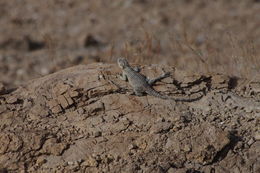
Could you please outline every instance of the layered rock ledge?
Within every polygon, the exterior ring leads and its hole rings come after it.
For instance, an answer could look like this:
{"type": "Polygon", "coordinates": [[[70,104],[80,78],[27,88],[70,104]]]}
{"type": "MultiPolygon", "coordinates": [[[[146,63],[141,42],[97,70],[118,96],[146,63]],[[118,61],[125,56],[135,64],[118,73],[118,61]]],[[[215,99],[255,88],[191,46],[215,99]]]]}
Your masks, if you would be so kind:
{"type": "Polygon", "coordinates": [[[162,69],[172,72],[172,76],[156,84],[155,89],[163,94],[188,98],[196,96],[203,96],[194,102],[176,102],[148,96],[137,96],[128,94],[131,90],[128,84],[117,77],[120,70],[116,65],[98,63],[85,66],[72,67],[44,77],[33,80],[14,90],[6,90],[1,85],[0,100],[0,172],[18,172],[22,171],[35,172],[61,171],[66,172],[161,172],[177,173],[198,172],[213,172],[217,173],[230,172],[254,172],[260,171],[260,136],[259,132],[260,112],[260,82],[254,82],[244,85],[244,79],[231,78],[221,74],[188,76],[184,72],[175,70],[171,67],[153,66],[143,66],[141,72],[150,77],[155,77],[162,73],[162,69]]]}

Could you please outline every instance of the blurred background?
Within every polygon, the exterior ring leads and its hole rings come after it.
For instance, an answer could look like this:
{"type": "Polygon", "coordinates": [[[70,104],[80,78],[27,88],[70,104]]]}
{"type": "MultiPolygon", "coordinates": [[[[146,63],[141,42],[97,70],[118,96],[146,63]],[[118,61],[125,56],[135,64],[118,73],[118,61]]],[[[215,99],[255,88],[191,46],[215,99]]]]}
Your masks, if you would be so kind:
{"type": "Polygon", "coordinates": [[[0,82],[7,87],[14,87],[32,79],[55,72],[64,68],[80,64],[86,64],[97,62],[115,63],[117,56],[126,56],[132,63],[153,64],[166,64],[191,73],[221,73],[237,77],[255,79],[259,75],[260,55],[260,4],[259,0],[171,0],[52,0],[37,1],[32,0],[0,0],[0,82]]]}

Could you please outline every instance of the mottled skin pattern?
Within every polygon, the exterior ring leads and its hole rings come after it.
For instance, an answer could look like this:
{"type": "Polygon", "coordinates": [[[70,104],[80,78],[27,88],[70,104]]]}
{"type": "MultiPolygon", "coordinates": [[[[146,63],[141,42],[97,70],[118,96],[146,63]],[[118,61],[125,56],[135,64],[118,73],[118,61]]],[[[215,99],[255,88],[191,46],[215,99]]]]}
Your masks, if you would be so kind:
{"type": "MultiPolygon", "coordinates": [[[[149,95],[164,99],[172,99],[174,98],[171,98],[167,96],[162,95],[151,87],[156,82],[160,80],[169,76],[171,74],[169,73],[165,73],[162,75],[154,79],[149,79],[145,76],[139,73],[139,70],[130,66],[128,62],[125,58],[118,58],[117,63],[118,61],[118,65],[122,70],[123,72],[121,76],[121,79],[126,81],[127,79],[133,88],[134,92],[137,96],[143,96],[144,94],[145,93],[149,95]]],[[[174,100],[178,100],[176,99],[174,99],[174,100]]]]}
{"type": "Polygon", "coordinates": [[[150,79],[143,75],[138,72],[141,71],[137,68],[132,68],[129,64],[126,58],[118,58],[117,61],[118,65],[122,70],[122,72],[121,79],[126,81],[128,80],[130,84],[133,88],[135,95],[139,96],[143,96],[145,93],[149,95],[157,97],[163,99],[167,99],[176,101],[180,101],[189,102],[198,100],[198,99],[202,97],[192,99],[180,98],[173,98],[168,96],[162,95],[151,87],[156,82],[170,76],[170,73],[165,73],[162,75],[154,79],[150,79]]]}

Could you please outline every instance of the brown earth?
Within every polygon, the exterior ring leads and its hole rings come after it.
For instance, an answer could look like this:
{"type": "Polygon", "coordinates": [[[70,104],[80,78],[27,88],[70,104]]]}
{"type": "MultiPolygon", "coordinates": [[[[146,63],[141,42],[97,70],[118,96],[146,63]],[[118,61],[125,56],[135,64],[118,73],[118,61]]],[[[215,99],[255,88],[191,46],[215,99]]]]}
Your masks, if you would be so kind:
{"type": "MultiPolygon", "coordinates": [[[[170,77],[157,84],[155,89],[165,94],[188,98],[197,96],[198,100],[193,102],[181,103],[168,100],[164,100],[150,96],[144,96],[140,97],[127,94],[131,90],[125,82],[116,77],[120,70],[116,65],[111,65],[98,63],[86,66],[82,65],[66,69],[29,82],[14,91],[1,91],[6,94],[0,95],[0,119],[1,138],[0,163],[2,171],[11,172],[55,172],[144,172],[214,172],[218,173],[229,172],[250,172],[255,173],[260,171],[260,135],[259,131],[260,113],[260,83],[256,82],[249,85],[246,91],[242,91],[236,88],[242,81],[221,75],[202,76],[198,75],[188,76],[182,71],[172,71],[174,78],[170,77]]],[[[152,77],[157,76],[162,71],[162,67],[154,66],[143,66],[143,74],[152,77]]],[[[163,66],[170,71],[171,67],[163,66]]]]}
{"type": "Polygon", "coordinates": [[[260,59],[260,4],[258,0],[218,0],[210,2],[206,0],[159,0],[119,0],[115,1],[109,0],[82,1],[78,0],[47,0],[43,1],[27,0],[19,1],[18,0],[0,1],[0,153],[0,172],[158,172],[181,173],[255,173],[260,172],[260,80],[259,72],[260,59]],[[142,72],[151,78],[161,74],[163,69],[171,72],[172,76],[156,84],[155,89],[166,95],[200,99],[193,102],[175,102],[147,96],[140,97],[127,94],[132,91],[127,83],[119,80],[118,75],[120,70],[115,64],[115,59],[120,56],[127,57],[130,62],[142,67],[142,72]]]}

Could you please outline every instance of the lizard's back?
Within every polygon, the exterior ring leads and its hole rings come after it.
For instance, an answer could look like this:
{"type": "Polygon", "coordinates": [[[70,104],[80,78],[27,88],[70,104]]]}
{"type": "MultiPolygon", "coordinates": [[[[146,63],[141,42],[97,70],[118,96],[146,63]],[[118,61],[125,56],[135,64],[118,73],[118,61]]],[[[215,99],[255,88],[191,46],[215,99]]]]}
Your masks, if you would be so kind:
{"type": "Polygon", "coordinates": [[[126,67],[125,72],[127,75],[128,80],[130,84],[132,87],[141,89],[146,90],[144,89],[151,86],[149,85],[145,76],[135,71],[131,68],[127,68],[126,67]]]}

